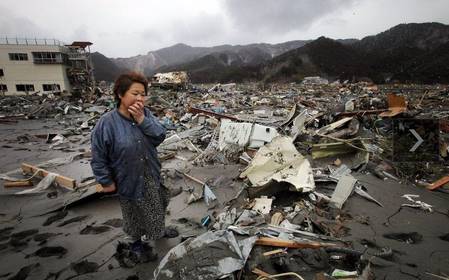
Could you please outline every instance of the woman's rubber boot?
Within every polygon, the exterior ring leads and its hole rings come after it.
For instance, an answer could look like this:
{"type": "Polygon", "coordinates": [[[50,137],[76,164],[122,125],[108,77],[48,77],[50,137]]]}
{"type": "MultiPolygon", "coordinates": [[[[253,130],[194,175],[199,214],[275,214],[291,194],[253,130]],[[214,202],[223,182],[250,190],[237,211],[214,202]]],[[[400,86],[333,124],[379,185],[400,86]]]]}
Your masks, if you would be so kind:
{"type": "Polygon", "coordinates": [[[176,228],[172,227],[167,227],[165,228],[164,237],[167,238],[175,238],[179,236],[179,233],[176,228]]]}
{"type": "Polygon", "coordinates": [[[155,261],[158,259],[158,255],[155,251],[154,247],[150,246],[150,244],[143,242],[143,251],[142,258],[144,261],[145,262],[150,262],[155,261]]]}

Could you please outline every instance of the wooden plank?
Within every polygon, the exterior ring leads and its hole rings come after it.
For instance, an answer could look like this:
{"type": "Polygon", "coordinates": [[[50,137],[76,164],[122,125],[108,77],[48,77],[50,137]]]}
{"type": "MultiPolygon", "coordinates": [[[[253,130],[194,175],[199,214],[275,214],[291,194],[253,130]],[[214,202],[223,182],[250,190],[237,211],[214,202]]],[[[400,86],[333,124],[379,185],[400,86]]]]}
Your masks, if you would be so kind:
{"type": "Polygon", "coordinates": [[[256,241],[256,245],[267,246],[279,247],[288,248],[315,248],[313,249],[324,247],[329,247],[336,246],[335,244],[329,243],[308,242],[306,243],[299,242],[287,240],[283,240],[275,238],[261,237],[256,241]]]}
{"type": "Polygon", "coordinates": [[[173,158],[176,156],[176,152],[171,152],[173,153],[169,153],[159,156],[159,158],[161,161],[173,158]]]}
{"type": "Polygon", "coordinates": [[[92,153],[91,150],[90,150],[83,152],[82,155],[83,158],[91,158],[92,157],[92,153]]]}
{"type": "Polygon", "coordinates": [[[327,280],[330,278],[327,278],[323,272],[319,272],[321,273],[318,273],[315,275],[315,279],[313,280],[327,280]]]}
{"type": "Polygon", "coordinates": [[[389,111],[386,109],[378,109],[376,110],[364,110],[360,111],[344,112],[338,113],[337,115],[342,117],[353,116],[359,116],[377,114],[375,115],[385,112],[389,111]]]}
{"type": "Polygon", "coordinates": [[[0,123],[10,124],[11,123],[16,123],[19,121],[15,120],[1,119],[0,118],[0,123]]]}
{"type": "Polygon", "coordinates": [[[202,109],[193,107],[189,107],[191,108],[188,108],[188,112],[195,114],[202,114],[210,116],[215,117],[218,119],[226,118],[229,119],[237,121],[239,119],[234,116],[222,114],[216,113],[215,112],[202,109]]]}
{"type": "MultiPolygon", "coordinates": [[[[43,177],[47,176],[50,172],[46,170],[37,167],[23,162],[21,166],[23,173],[28,174],[33,174],[37,172],[38,171],[37,177],[43,177]]],[[[74,189],[76,186],[76,180],[68,177],[63,176],[58,174],[56,177],[56,182],[60,185],[67,188],[74,189]]]]}
{"type": "Polygon", "coordinates": [[[389,109],[387,112],[384,112],[378,115],[381,117],[393,117],[403,112],[407,112],[407,106],[406,101],[404,96],[400,96],[393,94],[395,93],[391,93],[387,95],[387,98],[389,109]]]}
{"type": "Polygon", "coordinates": [[[27,180],[28,181],[20,181],[4,182],[3,186],[6,188],[15,187],[26,187],[33,186],[33,183],[31,181],[27,180]]]}
{"type": "Polygon", "coordinates": [[[283,254],[285,253],[284,249],[277,249],[275,250],[274,250],[263,253],[263,256],[269,256],[277,254],[283,254]]]}
{"type": "Polygon", "coordinates": [[[178,170],[175,170],[182,174],[187,178],[201,185],[205,185],[205,182],[202,181],[190,175],[178,170]]]}
{"type": "Polygon", "coordinates": [[[257,268],[254,268],[252,271],[252,273],[257,274],[255,275],[267,277],[271,276],[271,275],[257,268]]]}
{"type": "Polygon", "coordinates": [[[446,176],[436,181],[429,186],[428,185],[427,189],[432,191],[437,189],[446,184],[449,183],[449,176],[446,176]]]}
{"type": "Polygon", "coordinates": [[[96,184],[95,186],[97,194],[98,193],[102,193],[103,192],[103,188],[101,184],[96,184]]]}

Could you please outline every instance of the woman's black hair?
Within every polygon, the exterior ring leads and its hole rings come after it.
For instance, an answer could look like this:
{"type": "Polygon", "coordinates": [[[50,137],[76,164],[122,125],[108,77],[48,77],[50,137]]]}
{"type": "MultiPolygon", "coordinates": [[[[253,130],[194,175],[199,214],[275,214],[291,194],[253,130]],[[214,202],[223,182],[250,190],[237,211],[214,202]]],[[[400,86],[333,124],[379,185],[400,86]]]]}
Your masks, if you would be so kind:
{"type": "Polygon", "coordinates": [[[120,105],[120,97],[124,97],[123,96],[129,89],[133,83],[139,83],[143,85],[145,90],[145,95],[147,94],[148,82],[144,75],[141,74],[136,72],[129,72],[119,76],[116,80],[114,84],[114,88],[113,89],[115,100],[117,103],[117,107],[121,106],[120,105]]]}

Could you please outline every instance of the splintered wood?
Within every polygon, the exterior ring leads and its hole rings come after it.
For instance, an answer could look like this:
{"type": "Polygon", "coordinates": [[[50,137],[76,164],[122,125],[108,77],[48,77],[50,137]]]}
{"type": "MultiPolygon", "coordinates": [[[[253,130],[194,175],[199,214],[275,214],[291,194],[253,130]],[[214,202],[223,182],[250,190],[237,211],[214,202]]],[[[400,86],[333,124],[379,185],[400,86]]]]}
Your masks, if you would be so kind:
{"type": "Polygon", "coordinates": [[[267,246],[279,247],[286,248],[312,248],[331,247],[336,245],[331,243],[307,242],[300,242],[288,240],[284,240],[275,238],[261,237],[256,241],[256,245],[267,246]]]}
{"type": "MultiPolygon", "coordinates": [[[[48,175],[50,172],[46,170],[37,167],[26,163],[22,163],[21,167],[24,174],[33,174],[37,172],[38,172],[37,176],[42,178],[48,175]]],[[[58,174],[56,177],[56,181],[59,185],[67,188],[74,189],[76,186],[76,180],[68,177],[63,176],[58,174]]]]}

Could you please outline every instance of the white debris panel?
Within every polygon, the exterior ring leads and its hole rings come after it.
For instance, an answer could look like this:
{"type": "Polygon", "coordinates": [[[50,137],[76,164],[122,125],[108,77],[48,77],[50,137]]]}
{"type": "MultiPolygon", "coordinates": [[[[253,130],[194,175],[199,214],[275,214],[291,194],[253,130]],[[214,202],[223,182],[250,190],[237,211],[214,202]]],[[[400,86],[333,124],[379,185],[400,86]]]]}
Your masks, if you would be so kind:
{"type": "Polygon", "coordinates": [[[275,128],[262,125],[243,122],[233,122],[229,120],[223,119],[221,123],[220,129],[219,140],[219,147],[221,151],[229,144],[237,145],[241,147],[257,148],[261,147],[267,143],[271,142],[273,138],[279,135],[275,128]]]}
{"type": "Polygon", "coordinates": [[[250,181],[253,187],[257,187],[264,186],[272,180],[279,182],[287,182],[294,186],[294,190],[301,192],[309,192],[314,190],[315,186],[312,169],[308,160],[298,152],[293,144],[291,137],[283,136],[278,136],[273,139],[271,143],[267,144],[259,149],[251,163],[239,177],[243,178],[247,177],[250,181]]]}

